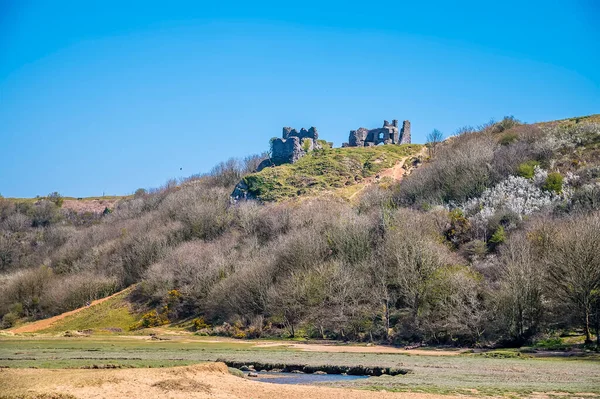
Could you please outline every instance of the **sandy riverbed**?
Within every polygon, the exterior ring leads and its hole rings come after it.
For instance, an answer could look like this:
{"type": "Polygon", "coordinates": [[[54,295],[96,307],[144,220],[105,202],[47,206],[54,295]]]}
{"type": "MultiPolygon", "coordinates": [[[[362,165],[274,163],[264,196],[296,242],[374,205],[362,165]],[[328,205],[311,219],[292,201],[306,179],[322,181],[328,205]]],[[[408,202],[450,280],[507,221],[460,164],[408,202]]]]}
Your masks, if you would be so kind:
{"type": "MultiPolygon", "coordinates": [[[[224,363],[206,363],[197,365],[159,369],[112,369],[108,370],[70,369],[0,369],[0,394],[14,395],[28,393],[32,394],[43,393],[60,393],[74,397],[95,399],[108,398],[148,399],[153,398],[251,398],[255,399],[272,398],[287,398],[291,399],[304,398],[316,399],[321,398],[383,398],[432,399],[441,398],[456,399],[460,396],[452,396],[415,393],[396,393],[296,385],[278,385],[244,379],[229,374],[224,363]]],[[[461,399],[468,398],[460,395],[461,399]]]]}

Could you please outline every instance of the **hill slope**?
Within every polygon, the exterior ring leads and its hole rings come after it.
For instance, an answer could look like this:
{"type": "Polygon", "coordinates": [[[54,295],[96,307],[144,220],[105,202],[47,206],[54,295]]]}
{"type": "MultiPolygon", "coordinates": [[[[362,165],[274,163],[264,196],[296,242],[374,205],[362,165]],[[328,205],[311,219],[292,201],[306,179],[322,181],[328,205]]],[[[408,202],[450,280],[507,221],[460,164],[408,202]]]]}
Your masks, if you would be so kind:
{"type": "MultiPolygon", "coordinates": [[[[55,218],[53,204],[41,200],[28,208],[0,199],[0,313],[3,326],[10,327],[23,318],[32,320],[79,307],[89,301],[136,283],[136,305],[152,311],[160,321],[196,320],[199,333],[237,337],[296,336],[370,341],[484,344],[533,342],[557,331],[584,330],[586,342],[600,333],[600,256],[600,124],[596,115],[527,126],[512,118],[462,131],[432,149],[432,155],[406,177],[399,168],[403,161],[409,167],[424,147],[415,145],[333,149],[314,152],[295,163],[247,174],[253,164],[230,162],[219,165],[211,173],[120,201],[115,210],[84,225],[71,218],[55,218]],[[251,195],[261,200],[231,204],[230,193],[241,178],[251,195]],[[380,180],[390,183],[372,184],[353,198],[355,192],[380,180]],[[357,201],[340,201],[339,196],[357,201]]],[[[96,318],[92,307],[61,321],[61,329],[121,327],[96,318]]],[[[132,313],[117,306],[116,312],[126,320],[132,313]]],[[[561,336],[549,344],[562,345],[561,336]]]]}
{"type": "Polygon", "coordinates": [[[53,317],[26,324],[9,330],[14,333],[59,332],[70,330],[78,330],[101,329],[120,330],[125,331],[137,321],[136,315],[131,308],[131,304],[125,299],[132,291],[134,287],[131,287],[107,297],[97,300],[91,302],[89,306],[78,308],[53,317]]]}
{"type": "Polygon", "coordinates": [[[414,144],[404,145],[386,145],[370,147],[353,147],[317,150],[307,155],[294,164],[286,164],[275,167],[266,168],[259,172],[248,175],[242,180],[249,197],[265,201],[279,201],[331,191],[361,183],[365,179],[376,175],[383,170],[391,168],[398,163],[415,156],[420,152],[423,146],[414,144]]]}

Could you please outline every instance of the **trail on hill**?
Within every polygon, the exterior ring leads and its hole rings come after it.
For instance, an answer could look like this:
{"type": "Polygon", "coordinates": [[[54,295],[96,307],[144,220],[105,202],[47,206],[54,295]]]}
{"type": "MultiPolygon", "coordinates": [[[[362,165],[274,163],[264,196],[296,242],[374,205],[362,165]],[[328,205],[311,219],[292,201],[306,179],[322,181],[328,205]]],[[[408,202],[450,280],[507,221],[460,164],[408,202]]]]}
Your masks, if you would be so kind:
{"type": "Polygon", "coordinates": [[[14,333],[31,333],[40,331],[49,328],[54,324],[59,321],[67,317],[75,314],[85,309],[91,308],[108,300],[124,292],[127,288],[126,289],[113,294],[104,298],[99,299],[91,302],[89,306],[86,306],[63,313],[62,314],[45,319],[33,322],[22,326],[7,330],[8,331],[14,333]]]}
{"type": "MultiPolygon", "coordinates": [[[[400,181],[406,173],[406,169],[404,169],[405,162],[414,157],[406,157],[391,168],[380,171],[376,176],[372,176],[364,179],[361,183],[363,186],[349,197],[347,199],[352,200],[367,188],[376,182],[386,177],[390,178],[396,182],[400,181]]],[[[419,153],[414,156],[419,157],[423,156],[426,152],[427,148],[423,147],[419,153]]]]}

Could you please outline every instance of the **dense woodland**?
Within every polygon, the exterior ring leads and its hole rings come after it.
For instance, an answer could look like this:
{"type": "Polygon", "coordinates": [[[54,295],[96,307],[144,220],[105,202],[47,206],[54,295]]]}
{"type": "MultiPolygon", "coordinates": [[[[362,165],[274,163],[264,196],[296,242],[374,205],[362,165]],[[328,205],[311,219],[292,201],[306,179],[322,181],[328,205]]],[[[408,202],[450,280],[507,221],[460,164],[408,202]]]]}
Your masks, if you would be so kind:
{"type": "Polygon", "coordinates": [[[399,183],[373,185],[353,204],[330,195],[277,203],[230,203],[229,195],[240,178],[252,172],[262,157],[222,163],[209,173],[147,192],[143,189],[104,215],[77,215],[62,209],[59,194],[35,201],[0,200],[0,317],[5,328],[20,320],[49,317],[137,283],[131,300],[147,312],[139,327],[192,319],[198,332],[251,338],[272,335],[399,343],[417,342],[464,345],[520,345],[575,331],[582,332],[590,344],[597,338],[600,322],[600,119],[591,117],[537,125],[522,124],[512,117],[476,128],[462,127],[455,135],[440,143],[438,132],[430,138],[428,159],[399,183]]]}

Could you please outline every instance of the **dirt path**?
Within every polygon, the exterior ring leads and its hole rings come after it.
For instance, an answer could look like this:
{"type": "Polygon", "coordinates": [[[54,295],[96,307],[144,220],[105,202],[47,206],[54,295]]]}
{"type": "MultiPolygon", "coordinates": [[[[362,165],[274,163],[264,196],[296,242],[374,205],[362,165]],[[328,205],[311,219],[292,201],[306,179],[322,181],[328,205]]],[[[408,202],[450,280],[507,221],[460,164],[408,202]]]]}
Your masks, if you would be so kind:
{"type": "MultiPolygon", "coordinates": [[[[352,200],[367,188],[376,182],[386,177],[388,177],[395,181],[399,181],[403,178],[407,171],[404,168],[405,162],[412,157],[407,157],[397,163],[391,168],[380,171],[376,176],[372,176],[364,179],[360,184],[364,185],[347,199],[352,200]]],[[[426,152],[426,148],[424,146],[419,153],[414,156],[416,157],[423,156],[426,152]]]]}
{"type": "Polygon", "coordinates": [[[56,316],[41,320],[21,326],[11,329],[7,330],[8,332],[17,333],[31,333],[40,331],[46,329],[50,327],[55,323],[67,317],[77,313],[87,308],[95,306],[108,300],[109,299],[122,293],[124,291],[121,291],[107,297],[96,300],[91,302],[90,305],[69,311],[56,316]]]}
{"type": "Polygon", "coordinates": [[[397,399],[401,398],[412,399],[465,399],[470,397],[464,395],[456,396],[418,393],[394,393],[382,391],[374,391],[301,385],[284,385],[253,381],[228,374],[227,367],[222,363],[206,363],[191,366],[156,369],[132,369],[100,370],[64,369],[60,370],[44,369],[0,369],[0,394],[22,395],[59,393],[72,395],[78,398],[128,398],[132,399],[163,398],[177,399],[182,398],[220,398],[224,399],[245,398],[263,399],[272,398],[283,398],[290,399],[309,398],[313,399],[326,398],[349,399],[366,398],[397,399]]]}

